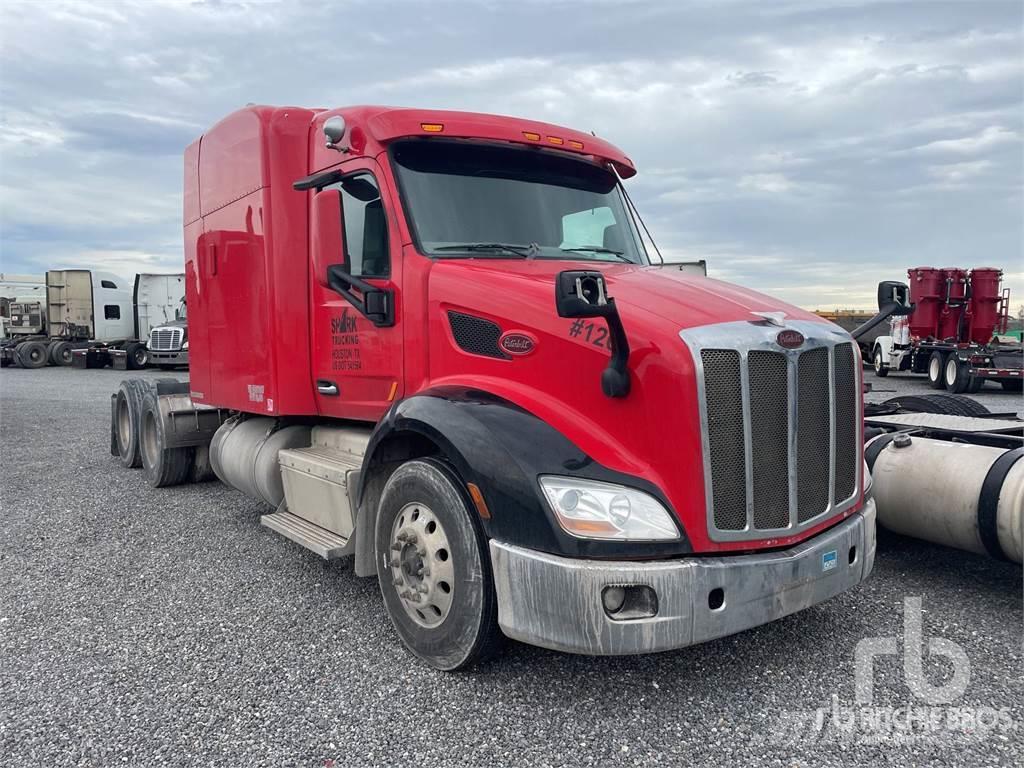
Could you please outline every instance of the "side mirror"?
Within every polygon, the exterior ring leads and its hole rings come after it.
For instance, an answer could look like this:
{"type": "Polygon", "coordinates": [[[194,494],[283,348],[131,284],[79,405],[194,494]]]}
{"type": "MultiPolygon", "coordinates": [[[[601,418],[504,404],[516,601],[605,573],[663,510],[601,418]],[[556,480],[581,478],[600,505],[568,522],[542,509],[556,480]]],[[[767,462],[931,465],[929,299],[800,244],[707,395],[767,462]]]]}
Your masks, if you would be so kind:
{"type": "Polygon", "coordinates": [[[879,283],[877,297],[879,312],[893,309],[889,314],[898,316],[912,314],[914,307],[909,300],[909,289],[906,284],[896,281],[883,281],[879,283]]]}
{"type": "Polygon", "coordinates": [[[602,373],[601,382],[602,391],[607,397],[618,398],[628,396],[630,389],[630,378],[627,366],[630,350],[627,337],[613,298],[609,297],[603,274],[597,271],[569,271],[560,272],[555,279],[556,309],[560,317],[571,318],[604,318],[608,327],[612,354],[607,367],[602,373]]]}
{"type": "Polygon", "coordinates": [[[329,267],[344,264],[345,239],[342,210],[342,198],[339,189],[326,189],[314,195],[311,216],[311,231],[312,235],[311,250],[313,277],[320,286],[330,288],[328,273],[329,267]]]}

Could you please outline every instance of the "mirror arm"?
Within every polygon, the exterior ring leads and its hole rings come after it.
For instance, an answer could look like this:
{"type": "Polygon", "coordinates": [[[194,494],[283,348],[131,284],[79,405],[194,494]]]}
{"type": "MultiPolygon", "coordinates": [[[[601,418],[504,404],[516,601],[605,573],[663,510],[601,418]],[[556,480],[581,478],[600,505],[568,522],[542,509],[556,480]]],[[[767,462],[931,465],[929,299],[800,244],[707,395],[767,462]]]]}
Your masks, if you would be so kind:
{"type": "Polygon", "coordinates": [[[378,327],[389,327],[394,325],[394,310],[391,291],[387,289],[381,289],[355,277],[346,272],[341,265],[331,265],[328,269],[328,283],[329,287],[348,301],[358,311],[378,327]],[[371,310],[368,306],[370,297],[375,295],[380,296],[384,306],[381,311],[371,310]],[[350,289],[354,288],[362,294],[362,299],[350,289]]]}

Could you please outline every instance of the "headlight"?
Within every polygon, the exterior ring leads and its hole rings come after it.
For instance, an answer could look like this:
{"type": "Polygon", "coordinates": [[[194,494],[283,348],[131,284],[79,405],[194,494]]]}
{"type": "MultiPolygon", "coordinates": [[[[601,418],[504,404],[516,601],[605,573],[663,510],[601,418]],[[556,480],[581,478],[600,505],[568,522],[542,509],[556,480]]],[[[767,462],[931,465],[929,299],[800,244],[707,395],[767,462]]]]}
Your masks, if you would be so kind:
{"type": "Polygon", "coordinates": [[[625,486],[575,478],[556,476],[542,476],[539,481],[550,505],[563,529],[570,534],[582,538],[629,540],[654,540],[677,539],[680,533],[669,512],[654,498],[648,494],[625,486]]]}
{"type": "Polygon", "coordinates": [[[189,348],[189,344],[188,340],[185,340],[182,345],[182,350],[188,350],[189,348]]]}

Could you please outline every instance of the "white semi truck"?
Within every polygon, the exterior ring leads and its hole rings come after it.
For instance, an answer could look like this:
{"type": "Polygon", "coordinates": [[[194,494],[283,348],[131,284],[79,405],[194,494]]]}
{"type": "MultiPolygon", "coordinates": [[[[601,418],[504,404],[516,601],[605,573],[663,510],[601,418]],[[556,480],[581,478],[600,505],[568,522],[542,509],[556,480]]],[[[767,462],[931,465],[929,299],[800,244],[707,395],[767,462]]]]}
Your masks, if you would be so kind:
{"type": "Polygon", "coordinates": [[[11,326],[12,337],[0,348],[0,364],[36,368],[52,365],[70,365],[77,362],[85,367],[97,367],[111,364],[118,355],[133,369],[145,367],[148,361],[146,342],[151,329],[172,320],[184,294],[184,274],[138,274],[132,282],[111,273],[84,269],[51,270],[46,273],[41,326],[32,326],[16,336],[17,324],[11,326]]]}

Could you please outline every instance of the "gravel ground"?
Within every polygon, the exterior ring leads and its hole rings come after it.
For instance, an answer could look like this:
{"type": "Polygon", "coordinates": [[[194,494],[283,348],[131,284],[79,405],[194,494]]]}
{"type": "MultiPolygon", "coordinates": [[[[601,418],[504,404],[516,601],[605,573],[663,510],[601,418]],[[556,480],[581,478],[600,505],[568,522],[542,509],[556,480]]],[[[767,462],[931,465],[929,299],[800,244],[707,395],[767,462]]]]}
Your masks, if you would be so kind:
{"type": "MultiPolygon", "coordinates": [[[[512,644],[504,657],[472,673],[444,674],[428,670],[403,651],[383,610],[376,582],[354,578],[349,559],[328,564],[257,524],[263,507],[216,483],[152,490],[139,473],[123,469],[108,453],[109,396],[124,373],[45,369],[0,371],[0,421],[3,521],[0,555],[0,754],[9,766],[110,765],[532,765],[1020,765],[1024,735],[1021,569],[883,533],[873,576],[861,586],[823,605],[737,636],[668,654],[616,659],[583,658],[512,644]],[[837,698],[843,706],[854,706],[853,648],[865,637],[902,635],[902,602],[913,595],[923,600],[925,634],[959,643],[970,659],[970,685],[956,706],[1006,708],[1018,729],[948,734],[903,743],[846,737],[827,720],[822,733],[798,719],[837,698]]],[[[907,689],[898,657],[883,657],[876,665],[875,705],[922,706],[907,689]]],[[[933,655],[924,666],[933,683],[950,676],[952,667],[933,655]]],[[[994,390],[985,400],[1014,402],[994,390]]],[[[901,377],[889,377],[884,386],[904,387],[901,377]]]]}

